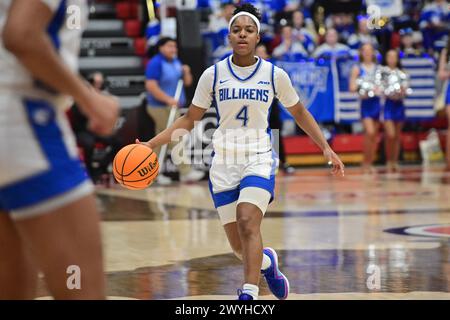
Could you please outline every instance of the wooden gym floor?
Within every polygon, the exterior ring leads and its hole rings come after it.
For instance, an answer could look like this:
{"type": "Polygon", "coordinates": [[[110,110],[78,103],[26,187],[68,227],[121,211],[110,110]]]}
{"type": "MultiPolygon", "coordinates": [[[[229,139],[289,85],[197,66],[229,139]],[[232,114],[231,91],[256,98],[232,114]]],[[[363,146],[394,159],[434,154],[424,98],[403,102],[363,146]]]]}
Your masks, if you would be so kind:
{"type": "MultiPolygon", "coordinates": [[[[277,249],[283,272],[288,276],[291,286],[290,299],[450,299],[450,173],[446,173],[438,166],[426,169],[415,166],[403,168],[400,174],[386,174],[381,166],[374,176],[361,175],[359,168],[349,168],[345,178],[331,178],[326,169],[299,169],[292,175],[277,174],[276,200],[270,205],[262,226],[264,245],[277,249]]],[[[207,182],[191,184],[175,184],[165,187],[154,185],[143,191],[129,191],[117,186],[110,188],[98,187],[97,195],[103,218],[102,228],[105,250],[108,292],[109,298],[140,299],[236,299],[236,289],[241,286],[243,277],[241,263],[232,254],[210,199],[207,182]]],[[[274,299],[262,278],[260,299],[274,299]]],[[[43,298],[49,295],[41,281],[38,294],[43,298]]]]}

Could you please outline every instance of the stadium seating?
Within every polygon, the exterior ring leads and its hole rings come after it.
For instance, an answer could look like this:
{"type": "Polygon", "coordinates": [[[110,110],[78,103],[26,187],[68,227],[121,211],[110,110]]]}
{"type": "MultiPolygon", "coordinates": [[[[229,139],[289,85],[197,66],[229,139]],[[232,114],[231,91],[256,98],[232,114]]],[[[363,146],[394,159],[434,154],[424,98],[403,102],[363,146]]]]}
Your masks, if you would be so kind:
{"type": "Polygon", "coordinates": [[[98,70],[104,74],[106,87],[110,93],[118,96],[123,110],[141,105],[141,95],[145,90],[144,67],[146,51],[146,40],[142,38],[141,23],[138,16],[138,9],[139,1],[128,1],[96,0],[90,5],[89,16],[90,20],[82,39],[79,65],[81,73],[85,76],[98,70]]]}
{"type": "Polygon", "coordinates": [[[92,37],[90,38],[84,38],[81,43],[81,56],[131,56],[135,54],[135,47],[133,39],[126,37],[109,38],[97,37],[92,37]]]}

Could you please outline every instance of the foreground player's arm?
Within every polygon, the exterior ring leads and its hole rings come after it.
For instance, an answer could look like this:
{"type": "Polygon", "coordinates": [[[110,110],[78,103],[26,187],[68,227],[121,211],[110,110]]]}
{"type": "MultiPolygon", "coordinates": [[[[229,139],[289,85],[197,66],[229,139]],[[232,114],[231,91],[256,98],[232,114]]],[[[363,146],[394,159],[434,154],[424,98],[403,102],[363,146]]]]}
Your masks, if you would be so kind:
{"type": "MultiPolygon", "coordinates": [[[[197,107],[197,106],[191,104],[186,114],[177,119],[172,125],[164,130],[156,136],[147,142],[143,143],[153,149],[162,145],[170,143],[172,140],[176,141],[182,136],[186,134],[191,131],[194,127],[196,121],[200,121],[207,109],[197,107]]],[[[136,143],[141,143],[137,138],[136,143]]]]}
{"type": "Polygon", "coordinates": [[[298,95],[297,95],[287,74],[283,70],[278,69],[277,74],[277,78],[275,87],[279,89],[277,93],[277,97],[283,105],[288,106],[287,110],[291,113],[299,127],[308,134],[308,135],[321,149],[328,162],[331,162],[332,166],[332,173],[344,175],[344,165],[339,158],[331,148],[323,135],[321,130],[317,123],[310,113],[299,100],[298,95]]]}
{"type": "Polygon", "coordinates": [[[83,112],[89,117],[91,130],[99,134],[108,134],[112,132],[117,116],[119,107],[117,101],[111,97],[107,97],[99,94],[66,66],[58,55],[47,33],[47,28],[53,14],[50,8],[41,1],[13,0],[2,35],[5,48],[12,53],[33,76],[58,92],[72,96],[83,112]]]}

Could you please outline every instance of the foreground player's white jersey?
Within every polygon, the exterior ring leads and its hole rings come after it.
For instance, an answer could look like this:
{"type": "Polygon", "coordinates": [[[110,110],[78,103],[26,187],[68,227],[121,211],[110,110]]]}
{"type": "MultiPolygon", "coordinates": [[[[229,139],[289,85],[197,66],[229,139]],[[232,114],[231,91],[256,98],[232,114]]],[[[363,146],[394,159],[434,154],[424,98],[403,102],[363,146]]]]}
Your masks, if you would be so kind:
{"type": "MultiPolygon", "coordinates": [[[[51,41],[67,66],[73,71],[77,71],[78,65],[78,59],[81,34],[87,23],[87,7],[86,0],[38,0],[48,6],[53,13],[49,26],[47,31],[51,41]]],[[[30,74],[12,54],[4,48],[2,39],[0,39],[0,90],[19,94],[28,97],[37,98],[41,98],[55,102],[60,96],[56,94],[39,81],[33,78],[30,74]]],[[[0,0],[0,33],[2,33],[12,0],[0,0]]],[[[30,41],[26,38],[21,41],[30,41]]]]}
{"type": "Polygon", "coordinates": [[[286,72],[267,61],[260,59],[253,65],[248,67],[239,67],[234,65],[231,56],[207,69],[201,77],[192,103],[196,106],[207,109],[212,105],[216,107],[219,124],[213,138],[213,145],[216,152],[232,149],[250,152],[261,152],[268,151],[271,147],[269,121],[270,107],[275,97],[286,107],[293,107],[300,99],[295,91],[286,72]]]}

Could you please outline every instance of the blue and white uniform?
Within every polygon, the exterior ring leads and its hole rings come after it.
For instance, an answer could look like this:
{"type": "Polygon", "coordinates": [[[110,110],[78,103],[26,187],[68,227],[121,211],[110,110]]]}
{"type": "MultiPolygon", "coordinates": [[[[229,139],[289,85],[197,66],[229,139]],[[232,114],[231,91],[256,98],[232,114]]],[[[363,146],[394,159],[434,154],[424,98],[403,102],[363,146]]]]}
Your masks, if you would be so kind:
{"type": "MultiPolygon", "coordinates": [[[[0,39],[0,210],[10,213],[13,218],[19,219],[40,214],[56,209],[92,193],[93,187],[78,157],[76,143],[63,110],[70,105],[70,99],[55,92],[33,77],[10,52],[6,51],[0,39]]],[[[48,28],[49,37],[65,64],[76,71],[81,33],[87,22],[87,11],[85,0],[40,0],[54,13],[48,28]],[[67,7],[74,5],[81,9],[81,28],[72,28],[66,25],[66,19],[72,11],[67,12],[67,7]]],[[[0,0],[0,34],[3,30],[11,0],[0,0]]]]}
{"type": "Polygon", "coordinates": [[[385,121],[401,122],[405,121],[406,118],[405,113],[405,108],[403,99],[391,99],[388,97],[386,97],[384,102],[383,119],[385,121]]]}
{"type": "Polygon", "coordinates": [[[213,143],[214,155],[210,171],[210,191],[223,225],[236,221],[236,205],[241,202],[247,202],[257,205],[264,214],[274,195],[275,171],[278,165],[278,157],[272,148],[271,133],[268,120],[272,101],[275,97],[287,108],[297,105],[299,98],[286,72],[269,62],[259,58],[255,64],[247,67],[239,67],[234,64],[230,56],[207,69],[201,76],[192,103],[196,106],[207,110],[212,104],[216,109],[219,123],[213,137],[213,143]]]}
{"type": "Polygon", "coordinates": [[[384,121],[388,121],[389,120],[395,122],[400,122],[405,121],[405,109],[404,104],[402,99],[397,100],[386,98],[385,100],[383,117],[384,121]]]}
{"type": "MultiPolygon", "coordinates": [[[[367,98],[360,100],[361,106],[361,119],[370,118],[376,121],[380,121],[381,106],[380,97],[375,96],[367,98]]],[[[374,64],[371,68],[367,68],[364,64],[360,64],[359,68],[360,72],[359,77],[368,77],[372,79],[375,79],[374,73],[377,71],[378,65],[374,64]]]]}

